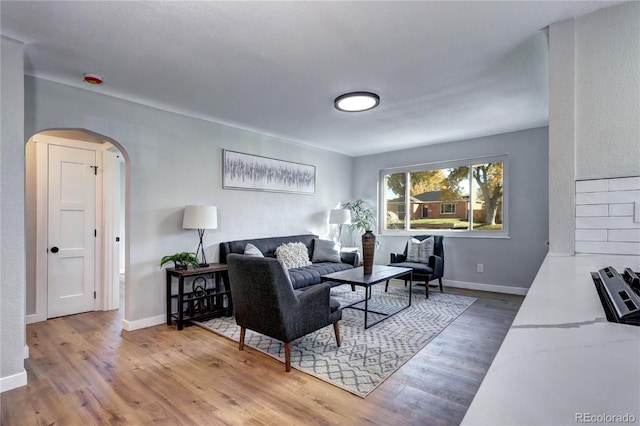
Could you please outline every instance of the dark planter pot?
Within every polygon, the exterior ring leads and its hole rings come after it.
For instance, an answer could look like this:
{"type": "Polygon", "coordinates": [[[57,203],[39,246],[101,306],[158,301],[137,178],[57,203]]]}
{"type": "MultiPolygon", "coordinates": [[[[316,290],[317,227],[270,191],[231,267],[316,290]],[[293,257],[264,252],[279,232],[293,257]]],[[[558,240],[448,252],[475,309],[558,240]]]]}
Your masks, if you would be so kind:
{"type": "Polygon", "coordinates": [[[175,264],[175,270],[186,270],[188,269],[188,265],[184,264],[175,264]]]}
{"type": "Polygon", "coordinates": [[[374,260],[376,235],[374,235],[372,231],[367,231],[362,235],[363,258],[363,267],[365,275],[371,275],[372,273],[374,260]]]}

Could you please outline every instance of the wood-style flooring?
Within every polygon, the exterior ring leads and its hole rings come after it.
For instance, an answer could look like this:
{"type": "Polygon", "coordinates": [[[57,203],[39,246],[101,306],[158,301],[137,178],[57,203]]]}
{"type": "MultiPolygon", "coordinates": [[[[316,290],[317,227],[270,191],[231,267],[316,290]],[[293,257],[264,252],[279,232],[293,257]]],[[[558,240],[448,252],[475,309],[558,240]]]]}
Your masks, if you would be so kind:
{"type": "Polygon", "coordinates": [[[103,424],[139,425],[148,424],[173,425],[334,425],[455,425],[461,421],[522,301],[523,297],[445,288],[445,292],[475,296],[479,299],[419,353],[364,399],[294,369],[286,374],[283,364],[246,346],[244,351],[239,351],[236,343],[194,325],[179,332],[172,326],[160,325],[132,332],[121,331],[122,318],[119,311],[96,312],[64,317],[28,325],[26,334],[31,356],[25,362],[29,385],[0,394],[1,425],[80,425],[103,424]]]}

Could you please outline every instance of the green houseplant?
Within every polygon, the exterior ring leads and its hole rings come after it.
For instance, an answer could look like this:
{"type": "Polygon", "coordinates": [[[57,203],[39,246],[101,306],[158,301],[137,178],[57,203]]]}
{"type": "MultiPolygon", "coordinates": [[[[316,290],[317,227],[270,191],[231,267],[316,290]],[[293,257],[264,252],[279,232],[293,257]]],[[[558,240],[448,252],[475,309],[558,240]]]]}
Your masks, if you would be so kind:
{"type": "Polygon", "coordinates": [[[343,203],[342,208],[348,208],[351,212],[351,224],[348,226],[354,231],[361,235],[368,231],[373,231],[376,221],[376,217],[374,211],[366,206],[364,200],[360,199],[355,201],[343,203]]]}
{"type": "Polygon", "coordinates": [[[160,268],[169,262],[173,262],[175,266],[175,269],[186,269],[190,265],[195,268],[199,268],[200,262],[195,253],[191,252],[180,252],[162,257],[160,264],[160,268]]]}

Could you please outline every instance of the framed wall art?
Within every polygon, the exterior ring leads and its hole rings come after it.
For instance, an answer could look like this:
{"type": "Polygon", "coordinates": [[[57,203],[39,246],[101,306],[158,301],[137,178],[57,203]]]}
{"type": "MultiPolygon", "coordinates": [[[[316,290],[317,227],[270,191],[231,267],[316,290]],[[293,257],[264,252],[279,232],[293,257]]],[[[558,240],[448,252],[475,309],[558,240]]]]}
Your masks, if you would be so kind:
{"type": "Polygon", "coordinates": [[[270,158],[227,150],[223,150],[223,189],[234,189],[283,192],[315,195],[316,170],[315,166],[270,158]]]}

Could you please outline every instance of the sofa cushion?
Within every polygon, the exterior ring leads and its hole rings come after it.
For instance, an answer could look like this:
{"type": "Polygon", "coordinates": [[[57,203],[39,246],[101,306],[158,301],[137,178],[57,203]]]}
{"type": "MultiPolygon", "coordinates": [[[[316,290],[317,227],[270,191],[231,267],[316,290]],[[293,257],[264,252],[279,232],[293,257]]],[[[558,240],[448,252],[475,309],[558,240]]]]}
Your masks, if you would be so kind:
{"type": "Polygon", "coordinates": [[[289,270],[290,278],[294,289],[298,289],[308,287],[321,282],[320,277],[322,275],[353,268],[351,264],[343,263],[323,262],[321,263],[316,263],[304,267],[292,269],[289,270]]]}
{"type": "Polygon", "coordinates": [[[298,242],[291,242],[289,243],[283,244],[276,249],[275,253],[278,260],[281,260],[288,269],[303,267],[311,264],[309,257],[308,249],[305,244],[298,242]]]}
{"type": "Polygon", "coordinates": [[[314,239],[313,250],[312,263],[323,262],[334,262],[338,263],[341,262],[341,258],[339,250],[338,250],[334,241],[318,239],[314,239]]]}
{"type": "Polygon", "coordinates": [[[423,263],[419,263],[411,262],[407,261],[407,262],[394,263],[390,266],[398,267],[411,268],[416,272],[431,274],[433,273],[433,268],[429,267],[427,264],[423,263]]]}

